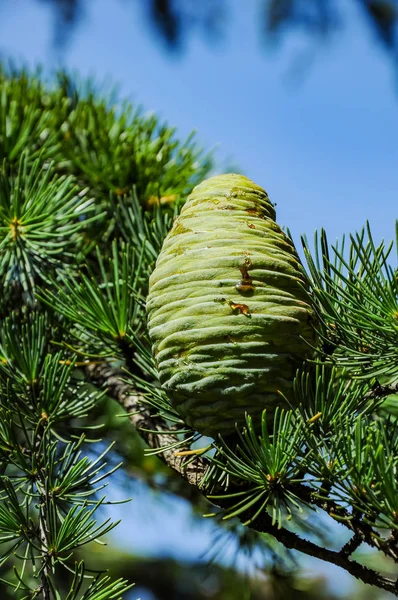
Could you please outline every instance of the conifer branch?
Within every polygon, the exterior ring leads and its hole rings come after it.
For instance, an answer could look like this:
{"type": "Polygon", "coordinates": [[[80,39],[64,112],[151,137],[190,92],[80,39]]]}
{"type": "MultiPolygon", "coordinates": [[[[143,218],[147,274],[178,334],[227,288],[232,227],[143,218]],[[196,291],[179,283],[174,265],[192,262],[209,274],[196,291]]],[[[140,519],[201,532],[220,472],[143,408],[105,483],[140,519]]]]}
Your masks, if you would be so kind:
{"type": "MultiPolygon", "coordinates": [[[[315,250],[303,239],[311,302],[317,315],[320,360],[299,373],[294,382],[294,411],[277,406],[273,413],[247,416],[244,428],[214,442],[215,454],[210,458],[191,449],[199,434],[186,426],[164,392],[157,387],[157,368],[145,332],[145,305],[149,276],[182,201],[209,171],[211,163],[191,137],[183,144],[176,140],[174,130],[160,124],[154,116],[145,117],[130,106],[113,110],[107,98],[95,99],[96,91],[89,86],[82,95],[66,76],[51,91],[25,73],[7,74],[0,69],[1,100],[0,110],[0,218],[0,443],[4,469],[1,473],[2,538],[11,544],[0,557],[1,564],[9,559],[24,566],[14,572],[19,586],[46,600],[60,595],[58,573],[75,550],[112,530],[114,523],[98,525],[93,515],[103,502],[96,498],[107,476],[105,454],[91,463],[83,436],[70,435],[69,426],[84,427],[102,393],[87,386],[87,381],[107,391],[124,409],[150,451],[187,482],[185,489],[208,497],[223,518],[235,517],[253,531],[270,534],[284,546],[339,566],[360,580],[398,596],[398,583],[355,561],[353,555],[363,542],[398,563],[398,423],[392,395],[398,393],[397,317],[398,281],[391,259],[392,244],[375,246],[369,227],[350,237],[348,254],[343,243],[330,247],[325,231],[315,235],[315,250]],[[346,528],[351,538],[338,550],[327,549],[320,536],[311,541],[285,527],[285,514],[295,517],[302,508],[319,510],[346,528]],[[86,357],[111,357],[113,362],[86,363],[86,357]],[[77,340],[80,359],[75,363],[64,349],[75,350],[77,340]],[[75,376],[77,368],[85,368],[86,382],[75,376]],[[54,355],[52,343],[64,348],[54,355]],[[44,315],[42,301],[52,310],[44,315]]],[[[126,582],[98,575],[86,589],[84,600],[106,600],[130,589],[126,582]]],[[[89,573],[83,561],[77,564],[68,597],[75,600],[89,573]]],[[[245,282],[250,279],[245,269],[239,269],[245,282]]],[[[221,433],[216,420],[212,436],[221,433]]]]}
{"type": "Polygon", "coordinates": [[[382,385],[377,383],[372,390],[371,390],[365,395],[368,400],[376,398],[380,399],[394,394],[398,394],[398,383],[387,385],[382,385]]]}
{"type": "MultiPolygon", "coordinates": [[[[171,446],[175,441],[175,437],[160,417],[154,417],[142,401],[143,397],[127,383],[123,381],[124,372],[118,369],[113,368],[108,364],[104,363],[99,365],[91,364],[86,367],[86,373],[90,382],[107,390],[108,395],[117,401],[126,411],[129,415],[130,421],[150,448],[161,448],[171,446]]],[[[191,485],[198,486],[208,466],[205,460],[197,458],[194,463],[186,464],[186,457],[176,456],[174,449],[166,449],[158,454],[165,464],[180,475],[191,485]]]]}
{"type": "Polygon", "coordinates": [[[49,561],[47,545],[47,532],[46,534],[47,526],[45,504],[45,498],[42,496],[40,496],[39,521],[39,532],[41,544],[42,552],[42,561],[41,584],[41,588],[43,600],[51,600],[51,594],[49,582],[49,561]]]}
{"type": "Polygon", "coordinates": [[[320,546],[310,541],[303,539],[296,534],[284,528],[280,528],[272,524],[272,518],[264,511],[259,518],[250,526],[258,532],[271,534],[286,547],[333,564],[342,568],[356,578],[366,583],[387,591],[398,597],[398,581],[387,578],[349,558],[344,546],[340,551],[331,550],[320,546]]]}
{"type": "MultiPolygon", "coordinates": [[[[283,527],[276,526],[269,515],[265,510],[250,524],[250,528],[258,532],[271,534],[286,547],[341,567],[358,579],[366,583],[390,592],[398,597],[398,582],[382,576],[375,571],[351,559],[351,555],[363,541],[397,561],[396,540],[380,540],[369,524],[363,522],[357,515],[353,515],[330,499],[318,498],[308,486],[296,483],[291,489],[303,502],[313,504],[327,513],[333,518],[333,514],[340,515],[338,521],[353,532],[352,538],[338,551],[328,549],[303,538],[283,527]]],[[[86,375],[91,383],[107,389],[107,393],[123,407],[129,415],[130,420],[150,448],[169,447],[176,439],[171,431],[166,432],[161,417],[153,417],[149,408],[142,401],[142,396],[127,383],[123,381],[123,371],[105,364],[90,364],[86,369],[86,375]],[[151,433],[157,429],[158,433],[151,433]]],[[[199,456],[187,466],[185,457],[177,456],[173,450],[164,450],[158,454],[165,464],[191,484],[198,487],[209,465],[205,458],[199,456]]],[[[223,509],[228,509],[232,501],[227,497],[223,498],[211,499],[213,504],[223,509]]],[[[249,516],[245,513],[243,521],[249,516]]]]}
{"type": "MultiPolygon", "coordinates": [[[[128,336],[132,322],[141,330],[142,304],[136,299],[146,294],[148,276],[180,202],[211,168],[211,155],[204,155],[191,134],[182,144],[176,137],[174,129],[160,123],[155,115],[145,116],[134,107],[123,103],[123,109],[112,107],[111,97],[98,98],[98,87],[77,83],[60,74],[58,84],[47,86],[25,72],[0,68],[0,318],[0,444],[1,450],[0,497],[0,564],[10,561],[10,578],[0,581],[24,597],[105,600],[123,596],[131,586],[125,579],[115,580],[99,572],[95,574],[82,560],[75,564],[71,581],[60,573],[71,568],[76,550],[107,534],[117,524],[110,520],[97,524],[96,511],[107,501],[98,493],[106,487],[104,480],[121,465],[108,469],[106,457],[113,443],[93,461],[84,430],[101,395],[91,391],[73,376],[78,365],[65,351],[54,352],[54,346],[78,341],[103,354],[126,354],[131,346],[128,336]],[[38,294],[39,289],[59,301],[56,310],[46,314],[38,294]],[[67,318],[74,323],[71,337],[64,327],[67,318]]],[[[167,439],[159,428],[159,433],[142,432],[153,447],[167,439]]],[[[193,484],[201,477],[191,470],[193,484]]],[[[132,398],[130,410],[136,409],[132,398]]],[[[166,459],[173,460],[172,450],[166,459]]]]}
{"type": "Polygon", "coordinates": [[[341,553],[342,553],[349,557],[350,556],[358,549],[361,544],[362,544],[363,540],[362,536],[357,533],[355,533],[341,549],[341,553]]]}
{"type": "Polygon", "coordinates": [[[370,524],[363,521],[357,513],[351,514],[348,510],[329,498],[321,498],[316,494],[307,486],[300,484],[296,484],[291,488],[299,498],[304,502],[312,504],[321,509],[340,524],[349,529],[354,535],[349,541],[346,546],[345,553],[349,550],[351,555],[355,550],[354,545],[357,541],[359,546],[363,542],[376,549],[382,552],[396,562],[398,562],[398,553],[395,541],[389,539],[383,540],[379,537],[370,524]]]}

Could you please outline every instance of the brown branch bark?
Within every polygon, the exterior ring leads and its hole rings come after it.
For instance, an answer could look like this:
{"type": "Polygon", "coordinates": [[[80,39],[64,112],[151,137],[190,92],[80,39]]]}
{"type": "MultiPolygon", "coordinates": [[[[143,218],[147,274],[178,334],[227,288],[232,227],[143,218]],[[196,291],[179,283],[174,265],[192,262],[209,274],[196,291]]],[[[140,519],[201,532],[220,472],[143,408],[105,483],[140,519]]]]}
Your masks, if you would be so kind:
{"type": "Polygon", "coordinates": [[[390,592],[398,597],[398,588],[397,581],[382,576],[372,570],[349,558],[345,552],[330,550],[313,543],[300,537],[296,534],[284,528],[278,529],[276,525],[272,525],[272,518],[265,512],[251,526],[257,531],[271,534],[286,547],[292,549],[296,550],[305,554],[334,564],[344,569],[354,577],[364,582],[390,592]]]}
{"type": "Polygon", "coordinates": [[[51,600],[51,594],[49,582],[50,571],[49,566],[49,560],[47,546],[46,520],[45,499],[42,495],[39,502],[41,502],[39,512],[39,530],[41,543],[42,553],[42,560],[41,585],[41,589],[43,600],[51,600]]]}
{"type": "Polygon", "coordinates": [[[369,399],[378,398],[384,398],[387,396],[398,393],[398,384],[386,385],[382,385],[378,384],[364,396],[369,399]]]}
{"type": "MultiPolygon", "coordinates": [[[[160,448],[175,443],[176,439],[172,433],[165,431],[165,424],[159,419],[152,416],[149,409],[145,407],[142,396],[122,380],[126,373],[115,370],[107,364],[91,364],[86,369],[89,380],[97,386],[107,388],[108,395],[121,404],[129,415],[130,421],[150,448],[160,448]]],[[[158,454],[164,463],[180,475],[191,485],[198,486],[208,465],[205,461],[199,458],[186,466],[186,457],[175,456],[175,450],[166,450],[158,454]]]]}
{"type": "MultiPolygon", "coordinates": [[[[349,558],[363,540],[397,561],[397,552],[387,542],[380,542],[370,526],[354,519],[348,511],[337,506],[334,502],[318,498],[308,486],[295,484],[295,492],[303,501],[316,505],[333,517],[333,509],[346,519],[341,522],[353,532],[353,537],[340,551],[330,550],[300,537],[295,533],[272,524],[272,520],[266,510],[249,526],[260,533],[271,534],[286,547],[339,566],[358,579],[366,583],[390,592],[398,597],[398,581],[387,578],[349,558]]],[[[109,364],[93,365],[86,367],[86,374],[91,383],[106,389],[109,395],[121,404],[129,415],[130,420],[150,448],[160,448],[174,443],[176,439],[172,432],[165,432],[162,420],[151,415],[150,410],[142,401],[143,397],[123,381],[123,372],[115,370],[109,364]]],[[[167,466],[179,474],[191,485],[199,486],[208,466],[207,461],[199,456],[187,466],[185,457],[177,456],[173,450],[164,450],[158,454],[167,466]]],[[[218,499],[212,503],[224,510],[230,507],[230,499],[218,499]]]]}
{"type": "Polygon", "coordinates": [[[293,484],[290,489],[303,501],[321,508],[325,512],[334,520],[347,528],[353,533],[355,538],[382,552],[387,556],[398,563],[398,549],[396,541],[380,539],[369,523],[365,523],[357,514],[352,514],[346,509],[331,499],[321,499],[310,487],[300,484],[293,484]]]}

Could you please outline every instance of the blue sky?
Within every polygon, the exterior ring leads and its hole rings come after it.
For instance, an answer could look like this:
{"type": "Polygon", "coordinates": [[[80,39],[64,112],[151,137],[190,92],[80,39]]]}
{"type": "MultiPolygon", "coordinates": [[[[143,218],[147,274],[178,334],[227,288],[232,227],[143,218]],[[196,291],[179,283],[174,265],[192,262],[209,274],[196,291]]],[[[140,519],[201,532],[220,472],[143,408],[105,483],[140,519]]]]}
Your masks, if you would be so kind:
{"type": "MultiPolygon", "coordinates": [[[[28,0],[10,0],[2,4],[0,15],[0,56],[13,58],[31,66],[41,64],[50,69],[61,66],[119,84],[122,94],[176,126],[183,138],[194,128],[203,147],[210,149],[217,146],[216,157],[221,167],[228,162],[237,165],[245,174],[264,186],[277,206],[278,222],[290,228],[295,238],[304,232],[311,237],[314,230],[323,226],[333,241],[344,233],[356,231],[369,218],[376,240],[393,237],[398,201],[398,90],[392,65],[377,45],[358,11],[349,13],[349,25],[324,44],[292,32],[279,46],[266,48],[259,34],[260,0],[229,0],[232,9],[225,27],[224,41],[212,46],[197,34],[188,41],[185,53],[179,57],[172,56],[152,34],[137,4],[120,0],[87,1],[86,17],[76,29],[63,55],[56,53],[52,45],[53,17],[47,4],[28,0]],[[307,63],[300,78],[294,72],[294,65],[307,63]]],[[[151,552],[151,548],[168,549],[192,558],[189,511],[177,504],[175,520],[169,510],[153,513],[154,523],[143,523],[138,503],[133,503],[124,510],[146,527],[118,528],[116,536],[127,543],[132,536],[134,546],[151,552]]],[[[194,554],[200,554],[210,538],[207,528],[195,533],[194,554]]],[[[340,590],[343,574],[328,568],[331,574],[337,572],[340,590]]],[[[346,11],[351,3],[341,0],[346,11]]]]}
{"type": "MultiPolygon", "coordinates": [[[[265,188],[277,206],[278,221],[291,229],[295,237],[304,232],[311,236],[316,228],[325,227],[332,241],[344,233],[358,230],[368,218],[376,239],[393,237],[398,193],[397,161],[398,157],[398,96],[392,66],[359,13],[349,13],[349,25],[324,44],[290,32],[282,44],[274,48],[264,48],[258,25],[261,0],[250,0],[243,5],[239,0],[230,0],[231,9],[223,43],[210,46],[198,35],[194,35],[187,45],[186,53],[179,58],[174,57],[152,36],[138,3],[125,3],[121,0],[98,0],[87,3],[86,17],[75,31],[62,58],[52,48],[52,14],[47,4],[25,0],[12,0],[0,14],[0,52],[33,65],[42,64],[49,68],[62,64],[83,74],[95,75],[100,80],[107,76],[121,87],[122,93],[177,127],[183,137],[195,128],[205,148],[218,147],[216,155],[222,166],[227,159],[265,188]],[[292,74],[296,63],[309,59],[301,79],[292,74]]],[[[352,3],[342,2],[346,10],[352,3]]]]}

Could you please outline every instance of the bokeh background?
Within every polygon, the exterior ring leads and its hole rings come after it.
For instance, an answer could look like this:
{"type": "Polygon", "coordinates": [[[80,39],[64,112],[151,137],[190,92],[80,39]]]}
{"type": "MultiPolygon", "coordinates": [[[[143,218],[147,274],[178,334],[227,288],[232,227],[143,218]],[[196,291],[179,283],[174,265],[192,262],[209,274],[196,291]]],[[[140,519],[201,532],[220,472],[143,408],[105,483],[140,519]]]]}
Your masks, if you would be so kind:
{"type": "MultiPolygon", "coordinates": [[[[0,0],[0,62],[34,70],[39,67],[49,80],[59,68],[82,77],[92,77],[104,91],[117,87],[116,98],[129,100],[173,125],[183,139],[194,129],[204,149],[213,150],[214,171],[240,171],[265,187],[277,207],[278,223],[288,227],[296,240],[304,232],[310,239],[316,229],[325,228],[331,241],[358,230],[369,220],[376,241],[394,238],[398,203],[398,2],[389,0],[0,0]]],[[[339,569],[265,547],[260,539],[251,539],[233,526],[225,531],[201,516],[206,508],[201,499],[164,469],[155,457],[144,457],[143,447],[115,404],[108,402],[106,435],[117,440],[115,460],[122,456],[125,466],[113,480],[110,500],[133,496],[132,502],[109,508],[113,518],[123,519],[105,547],[94,556],[95,564],[111,565],[115,573],[126,575],[138,583],[129,596],[146,600],[235,599],[350,598],[380,600],[390,596],[358,584],[339,569]]],[[[330,544],[344,539],[338,527],[327,535],[330,544]]],[[[387,572],[392,568],[384,563],[379,567],[387,572]]],[[[362,558],[376,564],[372,555],[362,558]]]]}

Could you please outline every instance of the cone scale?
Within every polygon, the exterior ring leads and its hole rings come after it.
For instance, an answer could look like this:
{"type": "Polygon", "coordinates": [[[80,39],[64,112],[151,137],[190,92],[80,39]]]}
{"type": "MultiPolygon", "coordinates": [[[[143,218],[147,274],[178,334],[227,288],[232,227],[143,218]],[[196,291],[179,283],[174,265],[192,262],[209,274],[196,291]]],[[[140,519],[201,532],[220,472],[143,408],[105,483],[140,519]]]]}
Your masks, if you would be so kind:
{"type": "Polygon", "coordinates": [[[289,398],[296,369],[311,352],[310,344],[314,344],[313,314],[308,302],[298,256],[293,245],[275,221],[275,210],[265,191],[242,175],[228,174],[213,177],[203,182],[193,190],[165,240],[150,281],[147,303],[148,327],[161,384],[175,408],[188,425],[201,433],[214,437],[231,433],[244,422],[246,412],[257,418],[266,407],[269,415],[279,406],[285,405],[284,395],[289,398]]]}

